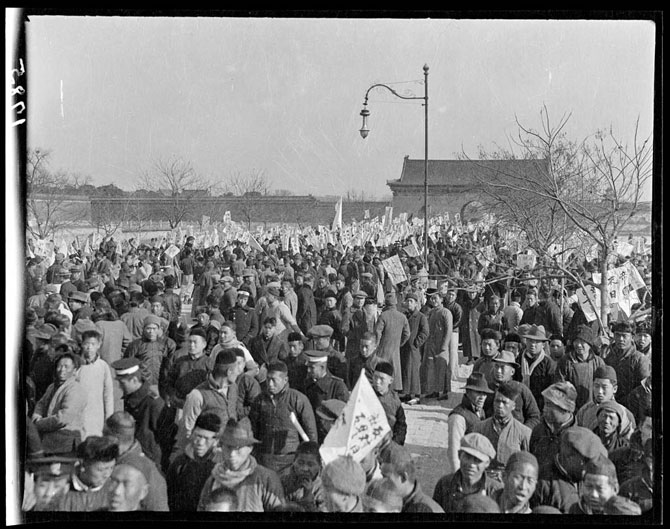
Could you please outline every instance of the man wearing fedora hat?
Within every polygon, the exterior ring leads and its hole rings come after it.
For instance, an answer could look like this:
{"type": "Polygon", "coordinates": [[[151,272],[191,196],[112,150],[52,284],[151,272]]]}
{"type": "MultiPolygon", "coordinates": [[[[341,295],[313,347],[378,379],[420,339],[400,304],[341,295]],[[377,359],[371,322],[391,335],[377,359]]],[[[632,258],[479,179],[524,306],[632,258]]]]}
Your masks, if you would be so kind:
{"type": "Polygon", "coordinates": [[[531,429],[513,417],[513,412],[516,406],[516,399],[519,391],[511,384],[502,384],[497,387],[493,402],[493,416],[473,425],[473,432],[479,433],[487,437],[496,450],[496,455],[487,469],[491,476],[502,482],[502,474],[509,458],[514,453],[521,450],[528,451],[531,433],[531,429]]]}
{"type": "Polygon", "coordinates": [[[471,431],[475,425],[485,418],[483,407],[487,396],[494,393],[489,387],[484,374],[474,371],[467,380],[463,397],[460,404],[453,409],[448,417],[447,424],[448,428],[447,449],[447,473],[454,472],[460,468],[459,452],[462,438],[471,431]]]}
{"type": "Polygon", "coordinates": [[[557,363],[556,376],[557,380],[570,382],[575,388],[577,392],[576,409],[579,409],[591,400],[595,370],[605,365],[604,360],[594,352],[593,347],[595,338],[590,327],[586,325],[581,325],[572,341],[572,345],[568,351],[557,363]]]}
{"type": "Polygon", "coordinates": [[[542,326],[532,326],[528,333],[522,336],[526,343],[526,347],[523,353],[519,357],[520,369],[523,383],[529,387],[541,411],[543,407],[542,391],[546,388],[554,381],[556,369],[556,362],[547,354],[546,347],[549,340],[542,326]]]}
{"type": "MultiPolygon", "coordinates": [[[[404,314],[397,310],[397,299],[395,293],[391,292],[385,295],[385,305],[375,324],[375,333],[377,336],[377,347],[376,354],[381,359],[390,362],[393,366],[395,372],[401,374],[400,349],[408,340],[410,336],[409,322],[404,314]]],[[[399,392],[403,389],[401,377],[395,377],[392,388],[399,392]]]]}
{"type": "MultiPolygon", "coordinates": [[[[533,394],[527,386],[513,379],[514,372],[520,368],[519,364],[515,361],[514,354],[509,351],[500,351],[493,361],[494,366],[493,373],[493,381],[489,388],[495,391],[502,385],[508,385],[514,389],[514,394],[515,406],[512,407],[512,413],[516,420],[532,430],[540,421],[541,415],[533,394]]],[[[494,395],[489,395],[485,401],[484,410],[487,417],[491,417],[494,412],[494,395]]]]}

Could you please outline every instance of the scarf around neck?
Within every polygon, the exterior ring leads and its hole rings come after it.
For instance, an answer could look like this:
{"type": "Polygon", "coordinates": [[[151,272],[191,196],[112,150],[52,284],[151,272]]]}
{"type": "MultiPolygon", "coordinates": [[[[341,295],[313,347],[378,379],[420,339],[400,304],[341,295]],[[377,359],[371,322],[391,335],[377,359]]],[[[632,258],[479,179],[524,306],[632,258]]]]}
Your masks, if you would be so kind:
{"type": "Polygon", "coordinates": [[[255,458],[250,455],[244,465],[238,470],[232,470],[227,468],[224,462],[217,462],[212,471],[212,475],[214,482],[218,485],[231,489],[233,489],[256,470],[257,462],[255,458]]]}
{"type": "Polygon", "coordinates": [[[536,359],[529,366],[528,360],[525,354],[521,356],[521,368],[523,381],[527,386],[528,380],[537,366],[541,363],[545,356],[545,352],[542,350],[538,355],[536,359]]]}

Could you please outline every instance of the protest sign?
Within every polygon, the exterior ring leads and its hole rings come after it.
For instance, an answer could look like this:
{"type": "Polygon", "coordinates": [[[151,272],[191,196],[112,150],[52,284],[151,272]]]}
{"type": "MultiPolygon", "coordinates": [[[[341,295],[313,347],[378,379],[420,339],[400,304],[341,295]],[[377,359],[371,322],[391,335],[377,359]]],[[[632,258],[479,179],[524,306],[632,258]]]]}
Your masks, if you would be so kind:
{"type": "Polygon", "coordinates": [[[320,452],[325,466],[339,456],[351,456],[355,460],[359,462],[374,449],[391,430],[384,410],[370,383],[362,370],[358,380],[351,393],[349,400],[326,436],[320,450],[320,452]]]}
{"type": "Polygon", "coordinates": [[[601,305],[600,298],[600,291],[591,285],[588,285],[585,289],[581,288],[576,291],[580,306],[588,322],[596,321],[597,317],[593,307],[594,305],[596,310],[599,314],[601,305]],[[588,302],[590,298],[591,303],[588,302]],[[593,303],[593,306],[590,304],[593,303]]]}
{"type": "Polygon", "coordinates": [[[382,264],[387,272],[393,284],[397,284],[407,280],[406,274],[398,255],[396,254],[389,258],[382,260],[382,264]]]}
{"type": "Polygon", "coordinates": [[[536,262],[536,256],[532,254],[523,253],[519,253],[517,256],[517,267],[523,269],[531,269],[535,268],[536,262]]]}

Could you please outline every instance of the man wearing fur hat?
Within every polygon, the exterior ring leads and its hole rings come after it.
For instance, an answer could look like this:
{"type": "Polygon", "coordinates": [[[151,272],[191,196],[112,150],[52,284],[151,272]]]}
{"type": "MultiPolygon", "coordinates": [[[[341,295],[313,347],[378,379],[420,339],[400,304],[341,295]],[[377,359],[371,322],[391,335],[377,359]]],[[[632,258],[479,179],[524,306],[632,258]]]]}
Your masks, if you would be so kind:
{"type": "Polygon", "coordinates": [[[572,383],[577,392],[576,407],[578,410],[591,399],[595,371],[600,367],[605,365],[604,360],[594,352],[593,348],[595,339],[593,332],[589,326],[582,325],[577,328],[577,334],[573,339],[571,348],[558,362],[556,372],[556,379],[572,383]]]}
{"type": "Polygon", "coordinates": [[[574,415],[575,409],[576,389],[568,382],[558,382],[551,385],[542,392],[544,403],[542,420],[532,431],[529,451],[537,457],[540,465],[550,464],[554,457],[559,451],[561,433],[568,428],[577,424],[574,415]]]}

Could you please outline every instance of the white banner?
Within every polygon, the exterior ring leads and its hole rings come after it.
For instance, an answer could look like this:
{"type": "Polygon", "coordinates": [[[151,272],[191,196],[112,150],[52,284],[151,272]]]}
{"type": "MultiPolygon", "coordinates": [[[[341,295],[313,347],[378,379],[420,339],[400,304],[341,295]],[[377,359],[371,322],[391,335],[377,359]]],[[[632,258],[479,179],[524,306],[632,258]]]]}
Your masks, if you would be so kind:
{"type": "Polygon", "coordinates": [[[389,258],[384,260],[382,260],[382,264],[387,272],[393,284],[397,284],[408,280],[404,269],[398,255],[396,254],[389,258]]]}

